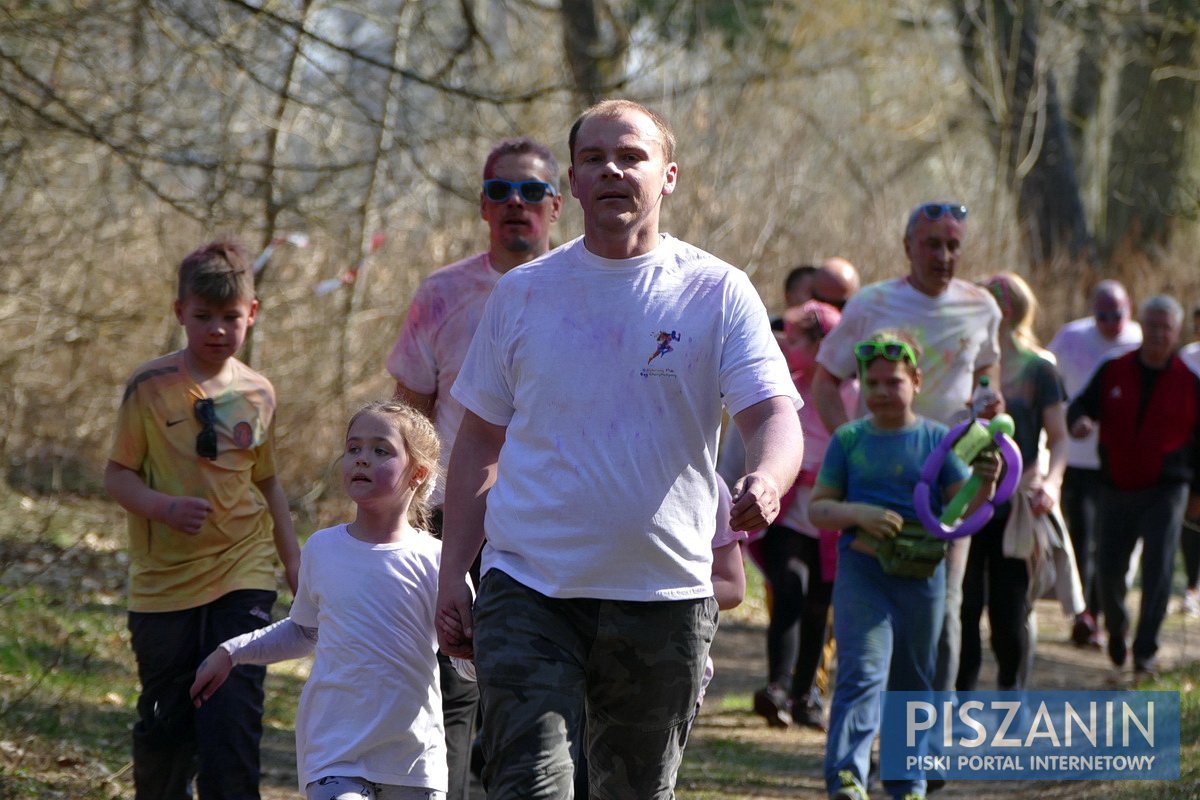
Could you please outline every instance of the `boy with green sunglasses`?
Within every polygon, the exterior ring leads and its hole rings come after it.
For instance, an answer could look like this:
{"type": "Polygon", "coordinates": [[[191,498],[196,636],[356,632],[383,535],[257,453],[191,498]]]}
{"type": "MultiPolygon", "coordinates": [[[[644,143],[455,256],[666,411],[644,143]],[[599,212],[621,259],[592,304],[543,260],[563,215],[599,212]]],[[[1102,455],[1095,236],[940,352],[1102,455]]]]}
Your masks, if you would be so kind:
{"type": "MultiPolygon", "coordinates": [[[[854,345],[863,399],[870,415],[837,428],[827,450],[810,503],[810,521],[819,528],[844,530],[839,543],[839,565],[833,591],[834,635],[839,647],[839,666],[831,709],[825,764],[826,783],[832,799],[864,800],[872,741],[879,728],[881,693],[885,688],[900,691],[931,691],[945,599],[945,543],[920,529],[912,497],[925,461],[949,431],[944,425],[916,415],[912,402],[920,388],[919,347],[903,330],[884,330],[854,345]]],[[[949,456],[937,478],[943,500],[953,497],[970,473],[960,459],[949,456]]],[[[926,782],[922,772],[884,784],[893,797],[914,800],[925,797],[926,782]]],[[[972,509],[994,492],[996,468],[979,467],[985,484],[972,503],[972,509]]]]}

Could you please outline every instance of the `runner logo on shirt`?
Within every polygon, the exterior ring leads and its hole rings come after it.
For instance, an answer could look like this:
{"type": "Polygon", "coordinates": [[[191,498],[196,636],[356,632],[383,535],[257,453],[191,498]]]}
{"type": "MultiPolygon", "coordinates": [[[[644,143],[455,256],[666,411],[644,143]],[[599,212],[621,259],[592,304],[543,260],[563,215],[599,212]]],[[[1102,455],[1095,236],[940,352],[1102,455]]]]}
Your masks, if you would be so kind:
{"type": "Polygon", "coordinates": [[[673,350],[671,342],[676,342],[681,340],[681,335],[677,332],[673,330],[671,332],[659,331],[655,336],[657,344],[657,348],[647,361],[647,364],[651,363],[657,356],[664,356],[673,350]]]}

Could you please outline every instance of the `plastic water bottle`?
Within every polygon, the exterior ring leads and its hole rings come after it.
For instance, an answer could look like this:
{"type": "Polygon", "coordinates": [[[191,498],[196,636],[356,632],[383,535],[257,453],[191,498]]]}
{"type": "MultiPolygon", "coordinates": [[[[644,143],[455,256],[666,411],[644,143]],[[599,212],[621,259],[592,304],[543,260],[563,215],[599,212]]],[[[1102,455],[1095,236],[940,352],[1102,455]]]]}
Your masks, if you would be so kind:
{"type": "Polygon", "coordinates": [[[978,417],[986,410],[988,406],[996,402],[998,398],[996,392],[990,387],[990,378],[985,375],[980,377],[979,383],[974,392],[971,399],[971,412],[973,417],[978,417]]]}

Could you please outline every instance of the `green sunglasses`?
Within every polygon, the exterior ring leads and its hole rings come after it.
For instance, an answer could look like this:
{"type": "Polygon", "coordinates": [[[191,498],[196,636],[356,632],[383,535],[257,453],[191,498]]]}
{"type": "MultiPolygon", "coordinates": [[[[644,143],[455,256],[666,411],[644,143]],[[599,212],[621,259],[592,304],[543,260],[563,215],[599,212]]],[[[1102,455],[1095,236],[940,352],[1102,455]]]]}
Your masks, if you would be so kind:
{"type": "Polygon", "coordinates": [[[892,361],[908,360],[913,366],[917,366],[917,360],[915,352],[908,343],[897,340],[868,340],[859,342],[854,347],[854,354],[859,363],[864,366],[876,358],[883,357],[892,361]]]}

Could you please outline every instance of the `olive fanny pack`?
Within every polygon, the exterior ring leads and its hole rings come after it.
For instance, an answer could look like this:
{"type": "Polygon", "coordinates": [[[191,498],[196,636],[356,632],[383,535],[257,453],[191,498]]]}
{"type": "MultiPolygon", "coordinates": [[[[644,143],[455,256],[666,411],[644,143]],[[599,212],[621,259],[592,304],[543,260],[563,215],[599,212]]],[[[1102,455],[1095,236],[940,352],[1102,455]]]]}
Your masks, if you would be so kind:
{"type": "MultiPolygon", "coordinates": [[[[924,579],[931,577],[945,557],[948,545],[947,541],[933,536],[918,523],[905,522],[900,531],[893,539],[877,540],[867,536],[875,550],[875,554],[886,574],[907,578],[924,579]]],[[[867,535],[855,531],[858,536],[867,535]]]]}

